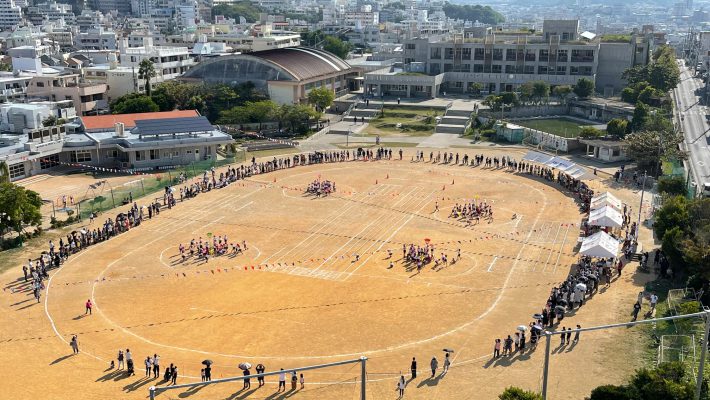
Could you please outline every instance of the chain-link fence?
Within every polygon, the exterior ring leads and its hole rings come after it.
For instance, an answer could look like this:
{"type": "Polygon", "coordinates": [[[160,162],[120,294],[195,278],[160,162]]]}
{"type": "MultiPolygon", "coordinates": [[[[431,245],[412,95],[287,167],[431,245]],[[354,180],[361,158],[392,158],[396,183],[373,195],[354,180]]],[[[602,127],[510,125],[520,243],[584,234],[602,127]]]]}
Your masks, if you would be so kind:
{"type": "Polygon", "coordinates": [[[155,173],[144,175],[136,175],[136,179],[117,185],[111,185],[108,179],[92,184],[93,190],[87,192],[87,196],[79,201],[77,205],[77,211],[82,218],[86,218],[92,213],[100,213],[122,205],[130,204],[136,199],[164,190],[166,186],[179,184],[185,181],[200,175],[208,170],[244,160],[243,151],[234,156],[218,159],[206,160],[169,168],[158,169],[155,173]]]}

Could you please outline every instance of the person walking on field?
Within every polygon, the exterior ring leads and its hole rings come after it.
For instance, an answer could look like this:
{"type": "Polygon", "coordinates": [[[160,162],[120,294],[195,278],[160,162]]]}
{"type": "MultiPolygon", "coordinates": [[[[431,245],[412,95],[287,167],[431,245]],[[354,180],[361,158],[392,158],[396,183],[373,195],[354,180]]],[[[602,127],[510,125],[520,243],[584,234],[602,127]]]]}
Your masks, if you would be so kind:
{"type": "Polygon", "coordinates": [[[442,375],[447,373],[451,363],[449,356],[450,355],[449,352],[446,352],[445,354],[445,358],[444,362],[442,375]]]}
{"type": "Polygon", "coordinates": [[[118,363],[118,369],[120,369],[124,368],[124,355],[122,350],[119,350],[118,353],[117,357],[118,363]]]}
{"type": "MultiPolygon", "coordinates": [[[[577,343],[579,340],[580,331],[576,331],[575,334],[573,341],[573,343],[577,343]]],[[[576,329],[581,329],[581,327],[578,323],[576,326],[576,329]]]]}
{"type": "Polygon", "coordinates": [[[172,367],[171,378],[172,378],[171,383],[172,385],[176,385],[176,382],[178,374],[178,368],[176,365],[172,367]]]}
{"type": "Polygon", "coordinates": [[[145,364],[145,377],[149,378],[151,373],[152,367],[152,360],[150,356],[147,356],[144,362],[145,364]]]}
{"type": "MultiPolygon", "coordinates": [[[[261,363],[256,366],[256,370],[257,374],[263,374],[265,371],[265,366],[261,363]]],[[[264,378],[263,376],[259,376],[257,379],[260,387],[264,385],[264,378]]]]}
{"type": "Polygon", "coordinates": [[[415,379],[417,376],[417,362],[415,357],[413,357],[412,360],[410,370],[411,368],[411,373],[412,379],[415,379]]]}
{"type": "Polygon", "coordinates": [[[73,335],[70,342],[70,345],[73,351],[73,354],[79,354],[78,342],[78,338],[77,335],[73,335]]]}
{"type": "Polygon", "coordinates": [[[403,375],[401,375],[397,386],[399,393],[399,398],[402,398],[404,394],[404,391],[406,387],[406,383],[405,379],[403,375]]]}
{"type": "Polygon", "coordinates": [[[85,305],[86,309],[85,311],[85,315],[87,314],[91,315],[92,313],[92,304],[91,299],[88,299],[85,305]]]}
{"type": "Polygon", "coordinates": [[[501,339],[495,339],[494,350],[493,356],[494,358],[498,358],[500,356],[501,344],[501,339]]]}
{"type": "Polygon", "coordinates": [[[430,363],[430,365],[432,373],[431,377],[433,378],[435,375],[438,368],[438,360],[435,358],[437,357],[433,357],[430,363]]]}

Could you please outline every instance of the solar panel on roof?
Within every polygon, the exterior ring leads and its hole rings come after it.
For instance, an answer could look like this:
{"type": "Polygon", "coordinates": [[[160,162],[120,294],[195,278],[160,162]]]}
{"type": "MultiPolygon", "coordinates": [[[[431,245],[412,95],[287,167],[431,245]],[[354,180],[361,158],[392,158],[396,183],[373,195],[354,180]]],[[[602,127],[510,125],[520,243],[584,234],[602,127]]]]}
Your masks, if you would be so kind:
{"type": "Polygon", "coordinates": [[[212,131],[214,128],[205,116],[198,117],[173,118],[161,119],[155,119],[139,120],[135,121],[139,134],[146,135],[165,135],[212,131]]]}

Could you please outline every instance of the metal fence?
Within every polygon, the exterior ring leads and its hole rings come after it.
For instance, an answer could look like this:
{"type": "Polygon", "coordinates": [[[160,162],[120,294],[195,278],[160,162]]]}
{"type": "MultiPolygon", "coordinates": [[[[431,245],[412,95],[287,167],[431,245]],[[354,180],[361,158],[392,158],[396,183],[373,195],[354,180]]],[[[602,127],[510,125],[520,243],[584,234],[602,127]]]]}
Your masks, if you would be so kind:
{"type": "Polygon", "coordinates": [[[273,376],[281,374],[287,374],[319,369],[324,369],[353,364],[360,364],[359,383],[360,381],[360,400],[366,400],[366,367],[367,357],[362,356],[358,359],[354,359],[337,362],[308,366],[297,368],[243,376],[238,376],[207,381],[160,387],[152,386],[148,389],[150,400],[155,400],[156,396],[163,392],[181,389],[193,389],[216,384],[223,384],[231,382],[242,381],[246,379],[257,379],[263,377],[273,376]]]}
{"type": "Polygon", "coordinates": [[[136,199],[164,190],[166,186],[178,184],[185,180],[195,177],[210,169],[215,168],[236,162],[237,158],[233,156],[227,158],[206,160],[180,166],[159,168],[155,173],[143,175],[136,175],[136,179],[113,187],[108,179],[101,180],[94,184],[95,188],[87,197],[80,199],[77,205],[77,213],[82,219],[87,217],[92,213],[100,213],[114,208],[118,206],[129,204],[136,199]]]}

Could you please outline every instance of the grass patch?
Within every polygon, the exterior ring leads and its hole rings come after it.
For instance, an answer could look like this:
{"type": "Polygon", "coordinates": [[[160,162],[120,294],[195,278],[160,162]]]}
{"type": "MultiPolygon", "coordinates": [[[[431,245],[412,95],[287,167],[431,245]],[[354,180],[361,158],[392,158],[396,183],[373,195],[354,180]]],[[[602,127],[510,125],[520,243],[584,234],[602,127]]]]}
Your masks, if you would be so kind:
{"type": "Polygon", "coordinates": [[[435,116],[441,116],[445,113],[443,109],[429,108],[422,108],[407,106],[386,106],[384,110],[383,114],[370,121],[368,127],[362,132],[366,136],[392,136],[407,137],[411,136],[416,137],[429,136],[433,133],[436,126],[435,116]],[[399,123],[400,127],[396,127],[399,123]]]}
{"type": "Polygon", "coordinates": [[[552,134],[563,137],[572,138],[578,137],[581,131],[586,125],[581,125],[579,122],[564,118],[549,118],[545,119],[536,119],[517,121],[513,121],[514,124],[552,134]]]}
{"type": "Polygon", "coordinates": [[[300,152],[298,148],[292,147],[287,148],[271,149],[266,150],[248,151],[246,153],[247,160],[249,160],[253,157],[257,158],[266,157],[276,156],[285,154],[289,154],[296,153],[300,152]]]}
{"type": "Polygon", "coordinates": [[[389,148],[402,147],[416,147],[419,143],[407,142],[381,142],[379,146],[372,142],[351,142],[346,145],[346,143],[332,143],[340,149],[347,149],[366,148],[385,147],[389,148]]]}

